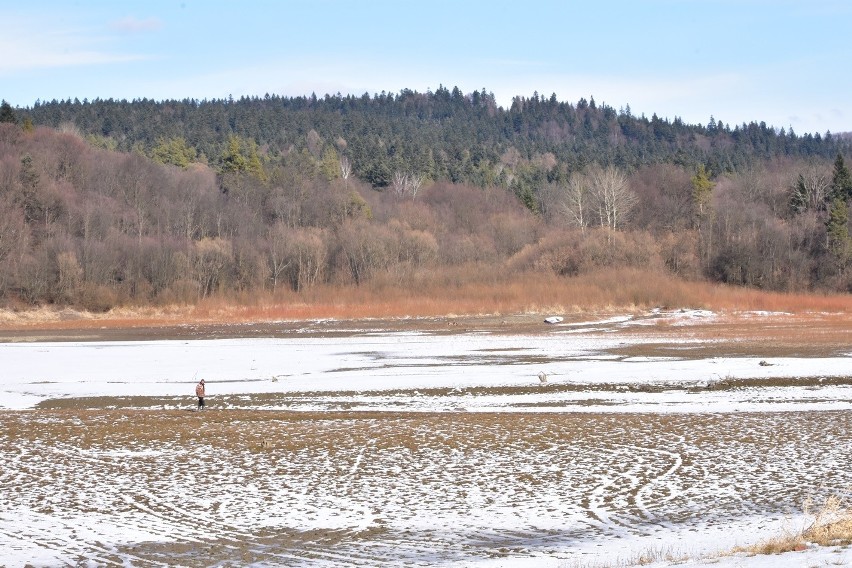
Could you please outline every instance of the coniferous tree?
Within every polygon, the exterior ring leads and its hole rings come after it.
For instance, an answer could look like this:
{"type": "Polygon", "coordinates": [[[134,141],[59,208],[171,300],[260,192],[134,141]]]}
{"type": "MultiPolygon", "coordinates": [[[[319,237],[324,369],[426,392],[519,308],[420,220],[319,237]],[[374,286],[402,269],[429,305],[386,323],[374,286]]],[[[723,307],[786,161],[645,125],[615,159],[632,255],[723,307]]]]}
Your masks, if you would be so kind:
{"type": "Polygon", "coordinates": [[[808,192],[803,174],[799,173],[790,197],[790,208],[793,213],[798,214],[808,210],[809,205],[808,192]]]}
{"type": "MultiPolygon", "coordinates": [[[[198,154],[228,168],[234,165],[219,161],[231,135],[263,148],[264,168],[277,156],[306,149],[319,161],[330,140],[345,140],[356,178],[369,179],[374,187],[388,186],[390,174],[396,170],[424,172],[433,181],[450,180],[478,185],[499,184],[511,190],[512,180],[500,175],[499,155],[508,147],[520,149],[526,161],[550,152],[562,168],[573,172],[593,163],[605,167],[612,164],[628,171],[650,164],[668,162],[686,166],[702,162],[717,172],[734,172],[750,166],[754,161],[776,156],[831,157],[848,148],[849,142],[840,136],[784,135],[763,123],[743,124],[732,130],[714,117],[714,142],[709,149],[696,144],[696,134],[707,134],[707,126],[686,124],[676,116],[673,121],[633,116],[631,110],[620,114],[607,105],[582,99],[574,105],[536,94],[531,98],[515,97],[510,108],[501,109],[485,91],[467,97],[458,88],[441,87],[434,93],[418,93],[408,90],[395,94],[352,96],[242,98],[238,100],[102,101],[55,101],[39,103],[26,112],[35,124],[56,127],[63,123],[74,123],[84,136],[108,137],[119,151],[138,149],[151,156],[159,141],[184,136],[191,141],[198,154]],[[431,168],[417,162],[429,154],[433,157],[431,168]]],[[[250,158],[247,147],[243,147],[245,157],[250,158]]]]}
{"type": "Polygon", "coordinates": [[[834,259],[839,269],[842,273],[849,261],[852,248],[848,226],[848,207],[846,201],[839,197],[835,197],[832,202],[826,222],[826,226],[827,238],[826,242],[828,251],[834,259]]]}
{"type": "Polygon", "coordinates": [[[230,136],[228,140],[228,145],[222,156],[222,164],[221,168],[223,172],[245,172],[248,166],[248,162],[242,151],[240,140],[237,136],[230,136]]]}
{"type": "Polygon", "coordinates": [[[156,161],[163,164],[169,164],[178,166],[182,168],[187,168],[197,157],[195,149],[189,146],[183,137],[178,137],[167,140],[163,138],[159,139],[157,145],[153,149],[150,156],[156,161]]]}
{"type": "Polygon", "coordinates": [[[839,152],[835,158],[831,189],[832,197],[839,198],[846,200],[852,198],[852,177],[849,170],[845,165],[843,157],[839,152]]]}
{"type": "Polygon", "coordinates": [[[260,159],[257,149],[256,143],[252,140],[246,140],[235,135],[229,137],[227,148],[222,155],[222,163],[221,168],[223,173],[247,173],[260,180],[267,181],[267,176],[260,159]]]}
{"type": "Polygon", "coordinates": [[[710,173],[706,170],[704,165],[700,164],[695,175],[691,180],[693,188],[692,196],[693,202],[695,227],[698,233],[699,245],[703,259],[709,265],[712,252],[712,222],[713,218],[712,191],[715,184],[710,179],[710,173]]]}
{"type": "Polygon", "coordinates": [[[712,190],[715,184],[710,179],[710,174],[706,169],[704,165],[700,164],[695,175],[692,179],[693,193],[693,202],[695,209],[695,213],[696,227],[700,233],[703,224],[711,216],[711,206],[712,190]]]}
{"type": "Polygon", "coordinates": [[[2,100],[2,103],[0,103],[0,123],[17,123],[17,118],[15,113],[10,104],[6,100],[2,100]]]}

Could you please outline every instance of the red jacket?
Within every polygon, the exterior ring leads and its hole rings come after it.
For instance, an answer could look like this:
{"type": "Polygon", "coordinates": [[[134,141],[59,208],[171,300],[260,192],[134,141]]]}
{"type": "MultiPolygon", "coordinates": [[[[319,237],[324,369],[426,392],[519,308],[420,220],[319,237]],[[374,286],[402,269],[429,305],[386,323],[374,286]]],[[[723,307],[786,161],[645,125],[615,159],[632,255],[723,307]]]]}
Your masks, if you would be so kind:
{"type": "Polygon", "coordinates": [[[196,396],[203,398],[205,395],[205,386],[203,383],[199,383],[196,387],[196,396]]]}

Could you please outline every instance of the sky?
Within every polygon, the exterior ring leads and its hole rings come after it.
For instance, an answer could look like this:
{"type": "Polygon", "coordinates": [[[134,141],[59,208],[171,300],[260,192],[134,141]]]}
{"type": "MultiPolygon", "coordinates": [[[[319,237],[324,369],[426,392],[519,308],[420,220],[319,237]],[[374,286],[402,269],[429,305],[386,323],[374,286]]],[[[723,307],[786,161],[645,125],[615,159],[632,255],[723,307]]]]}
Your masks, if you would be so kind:
{"type": "Polygon", "coordinates": [[[492,92],[501,106],[508,107],[515,96],[556,95],[559,100],[575,103],[582,97],[632,112],[705,124],[713,117],[732,126],[753,120],[800,133],[852,132],[852,35],[852,3],[847,0],[540,0],[530,3],[499,0],[283,0],[279,1],[159,0],[34,0],[30,2],[0,1],[0,97],[19,109],[55,99],[210,99],[246,96],[398,93],[404,89],[425,92],[443,87],[492,92]]]}

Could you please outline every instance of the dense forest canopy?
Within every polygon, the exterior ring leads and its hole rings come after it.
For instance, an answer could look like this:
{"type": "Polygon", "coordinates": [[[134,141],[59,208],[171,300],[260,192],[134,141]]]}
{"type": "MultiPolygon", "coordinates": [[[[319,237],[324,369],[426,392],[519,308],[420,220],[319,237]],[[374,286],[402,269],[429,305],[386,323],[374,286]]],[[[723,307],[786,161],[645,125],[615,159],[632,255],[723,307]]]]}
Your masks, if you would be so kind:
{"type": "Polygon", "coordinates": [[[389,186],[393,172],[406,169],[433,181],[445,180],[476,185],[523,185],[528,181],[507,171],[506,162],[547,158],[555,159],[558,167],[547,170],[551,182],[593,163],[631,169],[655,163],[671,163],[693,167],[702,162],[709,170],[719,173],[737,171],[758,161],[781,156],[833,158],[845,143],[829,133],[797,135],[793,130],[775,129],[761,122],[729,126],[711,116],[707,125],[689,125],[676,118],[633,116],[629,106],[619,110],[586,98],[572,104],[534,94],[531,98],[516,97],[508,110],[498,106],[493,95],[484,91],[464,95],[460,90],[441,87],[433,93],[404,92],[360,96],[290,97],[271,96],[209,101],[98,100],[37,102],[33,107],[18,112],[37,125],[57,127],[68,123],[117,150],[152,149],[165,141],[182,140],[201,159],[215,165],[233,135],[252,141],[270,157],[307,149],[314,151],[324,149],[348,156],[355,175],[377,187],[389,186]]]}
{"type": "Polygon", "coordinates": [[[779,290],[850,290],[852,254],[848,213],[852,182],[844,159],[851,145],[846,136],[798,134],[758,123],[730,126],[712,118],[706,126],[640,115],[582,99],[574,105],[534,94],[502,109],[485,90],[467,94],[441,87],[436,92],[288,98],[276,96],[208,101],[40,101],[29,109],[0,108],[0,300],[9,305],[56,303],[104,310],[119,304],[192,302],[213,295],[301,293],[318,286],[428,286],[440,282],[543,272],[567,277],[600,268],[635,266],[679,275],[779,290]]]}

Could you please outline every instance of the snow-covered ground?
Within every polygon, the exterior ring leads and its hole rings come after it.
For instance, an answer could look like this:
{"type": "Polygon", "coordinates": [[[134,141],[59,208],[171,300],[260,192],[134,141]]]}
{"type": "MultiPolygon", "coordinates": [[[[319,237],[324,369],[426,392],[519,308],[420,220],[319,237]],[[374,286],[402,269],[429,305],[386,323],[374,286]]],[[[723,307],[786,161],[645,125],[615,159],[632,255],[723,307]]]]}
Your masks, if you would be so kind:
{"type": "MultiPolygon", "coordinates": [[[[684,333],[665,356],[625,356],[625,345],[659,340],[653,333],[625,336],[617,331],[640,323],[627,316],[560,325],[534,335],[363,331],[345,336],[165,341],[0,343],[0,407],[4,424],[0,452],[0,566],[109,565],[397,565],[583,567],[627,565],[650,551],[721,567],[815,566],[852,564],[850,550],[818,547],[778,557],[700,557],[802,526],[801,499],[846,490],[852,485],[852,386],[846,383],[852,356],[785,358],[719,356],[705,359],[681,355],[698,340],[684,333]],[[44,401],[100,396],[104,416],[28,411],[44,401]],[[166,432],[134,439],[123,425],[106,420],[132,421],[134,409],[162,410],[166,432]],[[198,452],[180,436],[188,418],[236,443],[227,447],[203,437],[198,452]],[[217,411],[269,410],[269,419],[217,424],[217,411]],[[325,420],[284,420],[277,410],[312,412],[343,409],[348,413],[325,420]],[[209,410],[206,415],[175,412],[195,405],[194,384],[206,378],[209,410]],[[75,432],[68,440],[55,438],[56,432],[75,432]]],[[[144,413],[137,428],[149,434],[152,413],[144,413]]],[[[679,325],[713,313],[685,313],[679,325]]]]}
{"type": "Polygon", "coordinates": [[[0,409],[29,409],[44,400],[61,398],[143,396],[176,397],[176,404],[191,404],[196,381],[204,377],[211,404],[226,405],[240,395],[277,394],[287,409],[351,408],[409,410],[493,410],[629,412],[713,412],[815,409],[852,410],[852,384],[832,384],[831,377],[849,377],[852,356],[809,358],[718,357],[698,359],[680,355],[681,351],[700,340],[682,339],[669,345],[670,356],[626,357],[610,353],[631,343],[659,341],[651,334],[626,339],[616,333],[601,333],[601,327],[578,327],[575,323],[542,335],[500,335],[480,333],[441,335],[412,332],[385,333],[367,332],[346,337],[102,342],[1,343],[0,409]],[[766,379],[801,378],[801,384],[720,389],[715,386],[734,379],[766,379]]]}

